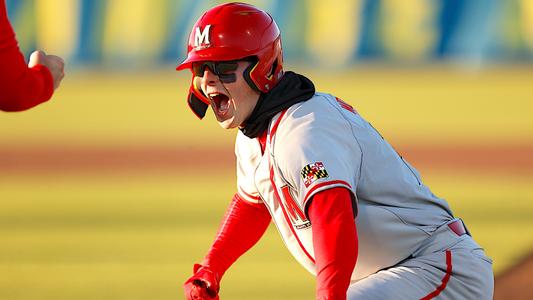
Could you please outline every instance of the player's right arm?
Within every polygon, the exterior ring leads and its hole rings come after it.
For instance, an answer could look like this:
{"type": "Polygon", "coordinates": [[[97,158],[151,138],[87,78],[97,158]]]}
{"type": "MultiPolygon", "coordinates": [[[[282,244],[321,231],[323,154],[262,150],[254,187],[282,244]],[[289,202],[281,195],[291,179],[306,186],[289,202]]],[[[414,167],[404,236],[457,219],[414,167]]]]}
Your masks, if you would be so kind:
{"type": "Polygon", "coordinates": [[[236,193],[231,203],[225,214],[214,242],[201,264],[195,266],[193,271],[194,275],[185,282],[184,287],[186,299],[202,300],[203,299],[218,299],[218,294],[221,278],[226,271],[239,257],[247,251],[260,240],[267,228],[271,220],[271,216],[264,204],[260,203],[252,203],[243,199],[236,193]]]}
{"type": "Polygon", "coordinates": [[[50,99],[55,88],[57,88],[64,75],[63,71],[64,67],[64,63],[61,58],[53,55],[47,55],[40,51],[37,51],[32,54],[29,65],[26,66],[23,56],[18,47],[14,32],[7,17],[7,13],[4,0],[0,0],[0,110],[9,111],[20,111],[28,109],[50,99]]]}

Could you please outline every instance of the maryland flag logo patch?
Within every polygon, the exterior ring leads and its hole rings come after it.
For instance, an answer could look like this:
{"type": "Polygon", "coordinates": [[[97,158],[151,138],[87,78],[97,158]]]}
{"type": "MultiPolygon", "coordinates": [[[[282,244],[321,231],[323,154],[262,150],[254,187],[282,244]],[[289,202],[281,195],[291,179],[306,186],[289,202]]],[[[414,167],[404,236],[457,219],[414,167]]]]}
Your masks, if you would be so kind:
{"type": "Polygon", "coordinates": [[[309,164],[304,167],[301,172],[302,179],[304,180],[305,187],[309,187],[312,183],[321,178],[325,178],[329,177],[328,173],[325,168],[323,163],[321,162],[314,162],[316,163],[309,164]]]}

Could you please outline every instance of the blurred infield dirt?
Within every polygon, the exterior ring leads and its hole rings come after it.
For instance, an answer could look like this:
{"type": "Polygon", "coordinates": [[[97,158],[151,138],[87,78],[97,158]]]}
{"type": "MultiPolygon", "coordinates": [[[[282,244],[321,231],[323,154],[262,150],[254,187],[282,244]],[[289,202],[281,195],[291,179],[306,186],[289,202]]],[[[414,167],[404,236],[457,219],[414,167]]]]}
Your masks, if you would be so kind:
{"type": "Polygon", "coordinates": [[[515,300],[528,300],[533,299],[533,290],[532,286],[533,280],[532,276],[533,272],[533,252],[531,252],[526,257],[497,276],[495,280],[495,289],[494,300],[506,300],[510,299],[515,300]]]}

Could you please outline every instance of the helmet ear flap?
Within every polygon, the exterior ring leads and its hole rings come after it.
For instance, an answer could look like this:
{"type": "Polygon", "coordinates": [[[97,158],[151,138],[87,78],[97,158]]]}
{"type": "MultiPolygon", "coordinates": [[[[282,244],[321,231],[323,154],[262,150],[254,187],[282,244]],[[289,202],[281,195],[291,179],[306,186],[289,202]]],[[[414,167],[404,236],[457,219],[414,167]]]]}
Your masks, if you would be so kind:
{"type": "Polygon", "coordinates": [[[271,65],[267,68],[268,72],[265,72],[265,70],[256,70],[256,68],[261,68],[265,65],[260,65],[261,61],[256,57],[247,58],[252,62],[244,71],[243,76],[245,80],[251,88],[261,93],[265,93],[269,91],[277,82],[281,77],[283,73],[282,69],[282,65],[281,56],[275,58],[271,65]],[[265,86],[260,85],[265,82],[265,86]]]}
{"type": "Polygon", "coordinates": [[[251,68],[247,68],[248,74],[245,78],[253,83],[252,87],[260,92],[267,93],[277,84],[283,75],[283,62],[281,44],[281,40],[279,36],[271,45],[270,47],[261,52],[256,56],[254,56],[256,62],[251,68]]]}
{"type": "Polygon", "coordinates": [[[197,86],[195,81],[195,77],[193,74],[191,85],[189,89],[189,93],[187,101],[190,108],[193,112],[200,120],[204,118],[207,110],[210,102],[201,90],[197,86]]]}
{"type": "Polygon", "coordinates": [[[259,62],[257,59],[254,59],[250,65],[245,69],[243,73],[243,77],[250,87],[256,91],[261,92],[261,91],[254,82],[251,77],[251,73],[255,67],[256,67],[259,62]]]}
{"type": "Polygon", "coordinates": [[[190,92],[188,96],[188,100],[187,101],[190,108],[193,112],[199,119],[203,119],[205,116],[206,112],[208,108],[208,105],[206,104],[198,98],[194,92],[190,92]]]}

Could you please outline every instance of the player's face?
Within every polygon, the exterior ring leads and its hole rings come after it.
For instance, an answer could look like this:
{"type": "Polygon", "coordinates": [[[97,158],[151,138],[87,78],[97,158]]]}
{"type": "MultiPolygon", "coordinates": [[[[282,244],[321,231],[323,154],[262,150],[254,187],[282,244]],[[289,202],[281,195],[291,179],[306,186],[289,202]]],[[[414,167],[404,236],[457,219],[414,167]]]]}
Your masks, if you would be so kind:
{"type": "Polygon", "coordinates": [[[195,80],[197,80],[203,92],[211,102],[211,107],[220,126],[226,129],[239,127],[250,116],[258,101],[260,93],[251,88],[245,80],[243,76],[243,72],[251,63],[247,61],[237,61],[230,65],[207,63],[196,65],[194,71],[196,75],[195,80]]]}

